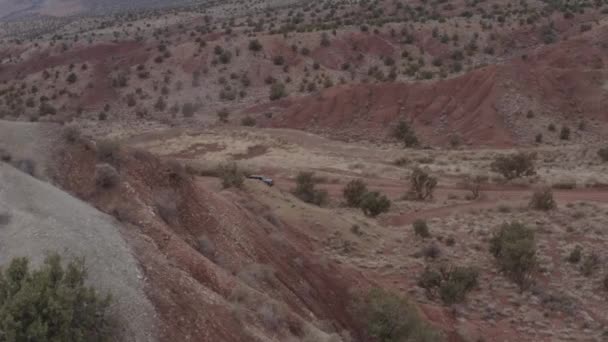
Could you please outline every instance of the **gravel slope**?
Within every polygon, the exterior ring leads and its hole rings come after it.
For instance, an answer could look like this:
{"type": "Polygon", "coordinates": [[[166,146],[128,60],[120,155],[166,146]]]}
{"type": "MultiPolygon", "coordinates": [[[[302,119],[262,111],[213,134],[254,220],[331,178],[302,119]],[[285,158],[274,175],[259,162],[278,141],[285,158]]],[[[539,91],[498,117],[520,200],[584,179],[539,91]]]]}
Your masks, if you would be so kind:
{"type": "MultiPolygon", "coordinates": [[[[0,162],[0,267],[4,266],[14,257],[27,255],[35,265],[41,263],[48,252],[57,251],[67,257],[84,257],[89,273],[89,282],[102,291],[110,291],[114,299],[112,310],[114,315],[121,324],[121,341],[155,341],[156,317],[154,307],[144,293],[145,280],[129,247],[120,235],[118,223],[111,217],[49,184],[28,175],[5,163],[0,162]]],[[[41,160],[42,156],[38,154],[33,146],[19,145],[15,141],[8,146],[27,154],[29,158],[41,160]]],[[[13,136],[25,141],[36,141],[27,137],[40,128],[31,125],[22,136],[15,131],[13,136]]],[[[7,136],[3,135],[2,142],[7,143],[7,136]]]]}

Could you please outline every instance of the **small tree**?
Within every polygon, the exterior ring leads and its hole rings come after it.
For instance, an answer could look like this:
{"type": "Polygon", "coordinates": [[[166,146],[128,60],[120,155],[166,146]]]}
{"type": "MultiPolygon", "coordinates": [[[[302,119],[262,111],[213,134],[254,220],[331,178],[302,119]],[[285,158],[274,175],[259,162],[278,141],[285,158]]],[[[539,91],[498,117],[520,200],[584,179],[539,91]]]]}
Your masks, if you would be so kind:
{"type": "Polygon", "coordinates": [[[525,176],[531,176],[536,174],[534,163],[535,158],[535,154],[522,152],[504,156],[505,155],[498,156],[491,165],[492,171],[499,173],[505,178],[509,180],[525,176]]]}
{"type": "Polygon", "coordinates": [[[325,190],[319,190],[315,189],[316,181],[314,177],[314,173],[310,172],[300,172],[296,178],[296,187],[293,192],[296,197],[307,203],[315,204],[321,206],[326,202],[328,194],[325,190]]]}
{"type": "Polygon", "coordinates": [[[228,188],[232,187],[241,188],[244,182],[244,176],[242,172],[238,168],[237,163],[230,163],[226,164],[223,164],[218,167],[218,174],[221,180],[223,188],[228,188]]]}
{"type": "Polygon", "coordinates": [[[530,201],[529,205],[532,209],[546,211],[550,210],[555,209],[557,205],[554,199],[552,189],[549,187],[544,187],[538,189],[534,192],[530,201]]]}
{"type": "Polygon", "coordinates": [[[501,270],[519,286],[522,291],[530,285],[532,277],[537,265],[536,257],[535,234],[533,230],[528,228],[520,223],[515,222],[503,224],[490,240],[490,252],[496,259],[501,270]]]}
{"type": "Polygon", "coordinates": [[[43,265],[37,270],[30,270],[28,258],[14,258],[7,268],[0,273],[0,341],[106,341],[110,339],[111,326],[107,311],[111,299],[110,295],[101,297],[94,288],[85,286],[86,272],[83,259],[70,262],[64,269],[59,254],[53,254],[47,257],[43,265]]]}
{"type": "Polygon", "coordinates": [[[346,186],[343,191],[343,195],[346,201],[346,204],[350,207],[360,207],[363,197],[367,192],[367,187],[365,183],[360,179],[356,179],[349,182],[346,186]]]}
{"type": "Polygon", "coordinates": [[[419,141],[414,131],[406,121],[400,121],[395,128],[393,132],[393,136],[403,143],[405,147],[415,147],[419,145],[419,141]]]}
{"type": "Polygon", "coordinates": [[[418,167],[415,167],[412,172],[410,176],[410,194],[414,196],[415,199],[421,200],[425,200],[433,197],[433,191],[437,184],[437,179],[429,174],[425,171],[418,167]]]}
{"type": "Polygon", "coordinates": [[[364,194],[361,200],[360,206],[363,212],[366,216],[375,217],[389,210],[391,203],[389,199],[386,196],[374,191],[375,192],[368,192],[364,194]]]}

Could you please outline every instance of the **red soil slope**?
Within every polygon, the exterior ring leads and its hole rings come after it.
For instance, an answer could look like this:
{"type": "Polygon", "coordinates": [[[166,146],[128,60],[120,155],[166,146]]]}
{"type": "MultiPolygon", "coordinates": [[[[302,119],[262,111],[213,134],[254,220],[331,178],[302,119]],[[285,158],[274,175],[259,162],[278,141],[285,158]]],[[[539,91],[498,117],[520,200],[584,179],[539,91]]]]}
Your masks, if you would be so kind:
{"type": "Polygon", "coordinates": [[[86,200],[125,223],[124,236],[133,248],[147,279],[147,291],[165,325],[159,329],[161,341],[253,341],[250,330],[273,338],[305,335],[305,322],[328,321],[337,332],[347,329],[356,336],[360,330],[349,310],[352,304],[349,289],[365,286],[365,280],[346,267],[330,263],[319,263],[312,254],[311,241],[296,229],[274,217],[271,211],[246,193],[238,191],[219,194],[194,181],[191,177],[163,164],[149,154],[120,152],[111,162],[120,172],[120,184],[109,190],[100,190],[95,184],[95,166],[97,162],[93,146],[78,143],[62,153],[56,179],[65,189],[86,200]],[[272,302],[280,303],[276,321],[261,322],[251,313],[272,302]],[[206,247],[200,246],[204,238],[206,247]],[[263,269],[254,265],[264,265],[263,269]]]}
{"type": "MultiPolygon", "coordinates": [[[[608,93],[606,86],[608,79],[607,61],[608,47],[604,42],[608,39],[608,27],[602,26],[596,30],[554,45],[542,47],[529,55],[515,57],[504,64],[477,69],[453,79],[407,83],[362,84],[338,86],[307,97],[279,104],[282,108],[282,115],[276,115],[269,125],[273,127],[283,127],[312,130],[341,138],[385,139],[389,136],[391,127],[400,119],[411,122],[426,143],[447,144],[451,134],[459,134],[468,144],[476,145],[506,146],[519,143],[516,126],[527,125],[517,121],[511,115],[534,109],[553,117],[567,120],[582,117],[591,119],[608,120],[608,93]],[[518,100],[509,102],[504,100],[510,97],[518,100]],[[529,104],[537,104],[533,109],[529,104]]],[[[328,59],[325,64],[336,64],[328,59]]]]}

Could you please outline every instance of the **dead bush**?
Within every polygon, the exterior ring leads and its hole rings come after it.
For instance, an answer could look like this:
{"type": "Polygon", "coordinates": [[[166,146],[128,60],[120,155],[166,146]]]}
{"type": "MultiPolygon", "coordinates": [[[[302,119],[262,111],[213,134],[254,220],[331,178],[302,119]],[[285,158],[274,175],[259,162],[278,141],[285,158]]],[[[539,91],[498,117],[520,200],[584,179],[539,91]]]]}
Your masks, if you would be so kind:
{"type": "Polygon", "coordinates": [[[467,176],[465,179],[464,184],[464,188],[472,193],[466,196],[467,201],[468,200],[475,200],[479,198],[480,196],[481,185],[482,185],[484,181],[487,181],[487,177],[485,177],[477,175],[478,176],[467,176]]]}
{"type": "Polygon", "coordinates": [[[533,194],[529,204],[529,207],[535,210],[539,210],[546,211],[551,210],[556,208],[556,203],[554,199],[552,189],[549,187],[544,187],[536,190],[533,194]]]}
{"type": "Polygon", "coordinates": [[[437,184],[437,179],[419,167],[415,167],[412,172],[410,176],[410,189],[408,197],[412,197],[418,200],[425,200],[433,198],[433,191],[437,184]]]}

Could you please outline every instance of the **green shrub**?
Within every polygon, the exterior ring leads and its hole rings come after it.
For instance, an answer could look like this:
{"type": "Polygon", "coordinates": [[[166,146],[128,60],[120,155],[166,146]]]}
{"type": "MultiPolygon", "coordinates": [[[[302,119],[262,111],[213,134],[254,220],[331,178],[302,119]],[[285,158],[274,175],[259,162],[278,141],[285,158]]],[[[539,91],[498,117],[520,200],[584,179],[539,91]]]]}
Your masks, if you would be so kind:
{"type": "Polygon", "coordinates": [[[535,165],[534,167],[535,154],[521,152],[505,156],[501,155],[496,158],[491,165],[491,170],[498,173],[508,180],[510,180],[525,176],[531,176],[535,174],[535,165]]]}
{"type": "Polygon", "coordinates": [[[600,148],[597,153],[600,158],[602,161],[603,162],[608,162],[608,147],[602,147],[604,148],[600,148]]]}
{"type": "Polygon", "coordinates": [[[437,271],[426,267],[418,282],[418,286],[424,288],[428,297],[434,297],[438,295],[443,302],[448,305],[464,301],[467,293],[474,289],[478,284],[478,271],[469,267],[452,267],[448,268],[442,267],[437,271]]]}
{"type": "Polygon", "coordinates": [[[414,221],[412,225],[414,230],[415,235],[423,238],[427,238],[431,236],[429,230],[428,226],[426,221],[422,219],[418,219],[414,221]]]}
{"type": "Polygon", "coordinates": [[[194,104],[190,103],[184,103],[181,110],[184,117],[191,117],[195,114],[196,110],[196,108],[194,104]]]}
{"type": "Polygon", "coordinates": [[[593,252],[584,259],[582,264],[581,267],[581,272],[584,276],[588,277],[592,275],[599,267],[600,261],[599,256],[595,253],[593,252]]]}
{"type": "Polygon", "coordinates": [[[230,113],[227,109],[223,108],[225,109],[220,109],[217,113],[218,118],[220,122],[225,123],[229,122],[228,121],[228,118],[230,114],[230,113]]]}
{"type": "Polygon", "coordinates": [[[95,289],[85,286],[86,272],[83,260],[71,261],[64,269],[59,255],[53,254],[47,257],[43,265],[37,270],[30,270],[27,258],[15,258],[0,274],[0,340],[5,341],[110,341],[111,321],[106,313],[111,300],[110,296],[100,296],[95,289]]]}
{"type": "Polygon", "coordinates": [[[248,116],[241,120],[241,124],[244,126],[246,126],[251,127],[256,125],[256,119],[252,117],[248,116]]]}
{"type": "Polygon", "coordinates": [[[439,289],[439,293],[440,297],[445,304],[452,304],[464,301],[467,293],[474,289],[478,284],[478,271],[472,268],[466,267],[455,267],[443,273],[443,281],[439,289]]]}
{"type": "Polygon", "coordinates": [[[538,189],[534,192],[530,201],[529,205],[532,209],[546,211],[551,210],[556,208],[556,203],[554,199],[552,189],[549,187],[544,187],[538,189]]]}
{"type": "Polygon", "coordinates": [[[109,189],[117,185],[120,181],[120,177],[118,173],[114,167],[106,163],[102,163],[95,166],[95,175],[96,185],[101,188],[105,189],[109,189]]]}
{"type": "Polygon", "coordinates": [[[529,286],[537,263],[536,257],[535,234],[533,230],[528,228],[520,223],[514,222],[503,224],[490,240],[490,252],[496,259],[501,270],[523,290],[529,286]]]}
{"type": "Polygon", "coordinates": [[[382,195],[378,192],[374,191],[375,192],[368,192],[364,194],[361,201],[360,206],[363,212],[366,216],[375,217],[382,213],[386,212],[389,210],[391,203],[389,199],[384,195],[382,195]]]}
{"type": "Polygon", "coordinates": [[[269,100],[274,101],[284,97],[287,95],[286,90],[284,84],[283,84],[279,82],[276,82],[272,84],[270,91],[269,100]]]}
{"type": "Polygon", "coordinates": [[[262,44],[256,39],[252,40],[250,40],[249,45],[249,50],[256,52],[261,51],[263,48],[262,44]]]}
{"type": "Polygon", "coordinates": [[[218,171],[217,173],[221,180],[223,188],[229,188],[233,187],[238,188],[242,188],[244,181],[244,176],[242,172],[238,168],[237,163],[230,163],[226,164],[223,164],[218,167],[218,171]]]}
{"type": "Polygon", "coordinates": [[[406,121],[400,121],[395,128],[393,132],[393,136],[403,143],[405,147],[415,147],[419,145],[419,141],[414,131],[406,121]]]}
{"type": "Polygon", "coordinates": [[[368,192],[366,184],[360,179],[351,180],[346,186],[343,190],[343,195],[346,201],[346,204],[350,207],[360,207],[362,200],[364,195],[368,192]]]}
{"type": "Polygon", "coordinates": [[[324,204],[327,200],[328,193],[324,190],[319,190],[315,189],[316,181],[314,177],[314,173],[310,172],[300,172],[296,178],[296,187],[293,191],[294,195],[303,201],[307,203],[315,204],[320,206],[324,204]]]}
{"type": "Polygon", "coordinates": [[[565,126],[561,128],[560,135],[560,139],[563,140],[569,140],[570,138],[570,131],[569,127],[565,126]]]}
{"type": "Polygon", "coordinates": [[[66,80],[67,80],[67,82],[71,84],[76,82],[78,78],[77,77],[75,73],[70,73],[66,80]]]}
{"type": "Polygon", "coordinates": [[[441,335],[422,320],[415,306],[403,298],[395,294],[379,288],[374,288],[357,303],[358,314],[357,316],[365,320],[366,329],[369,336],[366,340],[376,340],[382,342],[415,341],[418,342],[430,342],[441,341],[441,335]]]}
{"type": "Polygon", "coordinates": [[[582,247],[578,245],[571,251],[571,252],[567,258],[566,260],[571,263],[577,263],[581,260],[582,256],[582,247]]]}
{"type": "Polygon", "coordinates": [[[415,167],[412,172],[410,176],[410,189],[409,194],[418,200],[424,200],[433,198],[433,191],[437,184],[437,179],[429,174],[425,171],[418,167],[415,167]]]}

